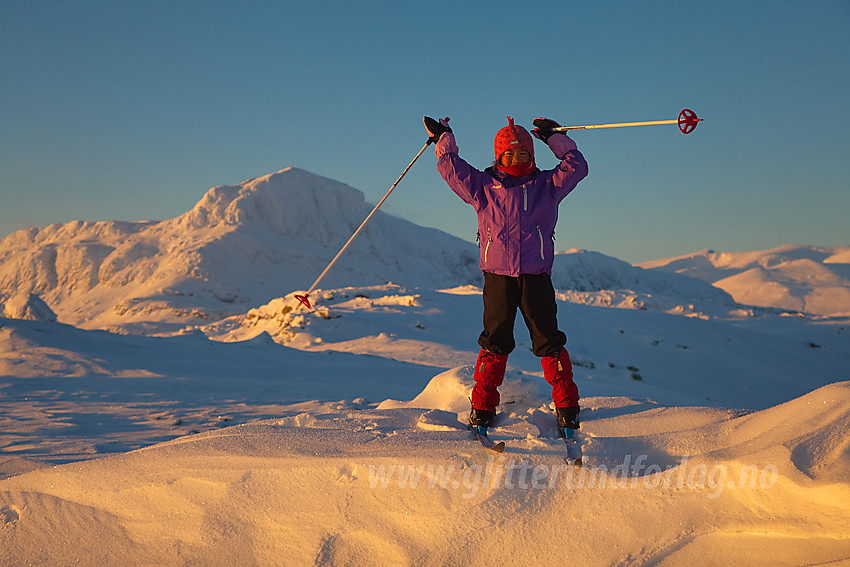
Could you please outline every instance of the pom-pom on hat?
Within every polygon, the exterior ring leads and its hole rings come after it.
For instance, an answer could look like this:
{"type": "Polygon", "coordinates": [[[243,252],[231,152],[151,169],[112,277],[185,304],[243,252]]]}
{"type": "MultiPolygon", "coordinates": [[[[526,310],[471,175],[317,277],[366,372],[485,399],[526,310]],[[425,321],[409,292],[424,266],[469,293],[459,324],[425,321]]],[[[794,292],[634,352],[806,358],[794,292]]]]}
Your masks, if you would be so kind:
{"type": "Polygon", "coordinates": [[[499,130],[494,141],[494,148],[495,158],[498,160],[503,153],[509,149],[522,148],[529,152],[532,163],[534,160],[534,149],[532,137],[526,129],[521,126],[515,125],[513,117],[507,116],[508,125],[499,130]]]}

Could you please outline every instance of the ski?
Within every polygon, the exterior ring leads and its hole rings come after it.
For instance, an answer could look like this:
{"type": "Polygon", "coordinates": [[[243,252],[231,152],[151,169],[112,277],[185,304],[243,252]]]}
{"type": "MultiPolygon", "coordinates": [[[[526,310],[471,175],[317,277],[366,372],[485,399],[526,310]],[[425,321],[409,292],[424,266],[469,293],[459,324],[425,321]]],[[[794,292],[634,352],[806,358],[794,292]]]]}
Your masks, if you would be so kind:
{"type": "Polygon", "coordinates": [[[493,442],[486,434],[482,434],[478,429],[478,428],[470,426],[476,437],[483,447],[498,453],[502,453],[505,448],[505,444],[503,440],[497,443],[493,442]]]}

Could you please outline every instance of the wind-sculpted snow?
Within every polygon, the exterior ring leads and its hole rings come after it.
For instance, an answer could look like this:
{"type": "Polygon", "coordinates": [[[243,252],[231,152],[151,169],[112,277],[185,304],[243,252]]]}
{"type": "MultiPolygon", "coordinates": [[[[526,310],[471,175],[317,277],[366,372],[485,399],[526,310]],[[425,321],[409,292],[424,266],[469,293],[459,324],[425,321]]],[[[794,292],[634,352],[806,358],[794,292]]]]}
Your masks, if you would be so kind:
{"type": "Polygon", "coordinates": [[[508,446],[501,456],[480,449],[463,423],[473,368],[459,367],[437,375],[412,402],[388,400],[378,406],[340,405],[297,409],[282,416],[187,436],[111,457],[32,470],[0,481],[0,565],[73,563],[77,558],[97,565],[482,565],[500,561],[512,565],[541,565],[563,563],[566,541],[572,561],[583,565],[698,565],[730,562],[736,565],[839,565],[849,561],[850,470],[846,464],[850,382],[832,384],[784,404],[752,413],[696,407],[666,407],[652,401],[612,397],[585,397],[580,439],[588,465],[579,468],[566,465],[547,398],[512,375],[506,379],[504,417],[490,435],[508,446]]]}

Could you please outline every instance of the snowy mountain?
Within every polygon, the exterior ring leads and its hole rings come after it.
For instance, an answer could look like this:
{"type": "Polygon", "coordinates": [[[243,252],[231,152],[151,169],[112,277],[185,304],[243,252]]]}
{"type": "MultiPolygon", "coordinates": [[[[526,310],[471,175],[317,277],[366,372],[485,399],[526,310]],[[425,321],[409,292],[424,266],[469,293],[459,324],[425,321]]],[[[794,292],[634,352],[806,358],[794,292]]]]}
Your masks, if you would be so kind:
{"type": "MultiPolygon", "coordinates": [[[[174,219],[157,222],[74,222],[18,231],[0,241],[0,302],[21,293],[34,293],[43,299],[64,322],[87,328],[110,328],[133,332],[159,331],[212,320],[240,312],[290,291],[306,289],[371,210],[362,193],[344,184],[293,167],[235,185],[212,187],[192,210],[174,219]]],[[[447,286],[477,282],[477,248],[467,242],[434,229],[425,228],[379,211],[322,283],[327,286],[385,283],[389,281],[422,286],[447,286]]]]}
{"type": "Polygon", "coordinates": [[[675,273],[701,279],[729,293],[740,304],[773,307],[826,316],[850,316],[850,246],[839,247],[787,246],[761,251],[732,253],[707,250],[684,256],[638,264],[644,268],[675,273]]]}

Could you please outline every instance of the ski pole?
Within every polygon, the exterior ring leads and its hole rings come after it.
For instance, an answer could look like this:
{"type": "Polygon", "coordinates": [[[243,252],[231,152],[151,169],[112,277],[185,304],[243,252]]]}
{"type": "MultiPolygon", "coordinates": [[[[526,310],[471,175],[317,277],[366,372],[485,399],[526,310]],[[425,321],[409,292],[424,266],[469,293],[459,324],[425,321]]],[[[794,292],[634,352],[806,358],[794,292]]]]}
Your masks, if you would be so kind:
{"type": "Polygon", "coordinates": [[[317,286],[324,277],[371,218],[380,207],[422,154],[431,142],[429,139],[393,184],[352,235],[304,294],[294,296],[300,303],[312,310],[312,306],[309,300],[309,295],[317,286]]]}
{"type": "Polygon", "coordinates": [[[683,109],[676,120],[671,120],[649,121],[590,125],[558,127],[552,129],[557,132],[563,132],[573,130],[589,129],[612,128],[638,126],[672,124],[677,124],[682,133],[687,134],[693,131],[696,127],[698,122],[704,120],[700,118],[690,109],[683,109]]]}

